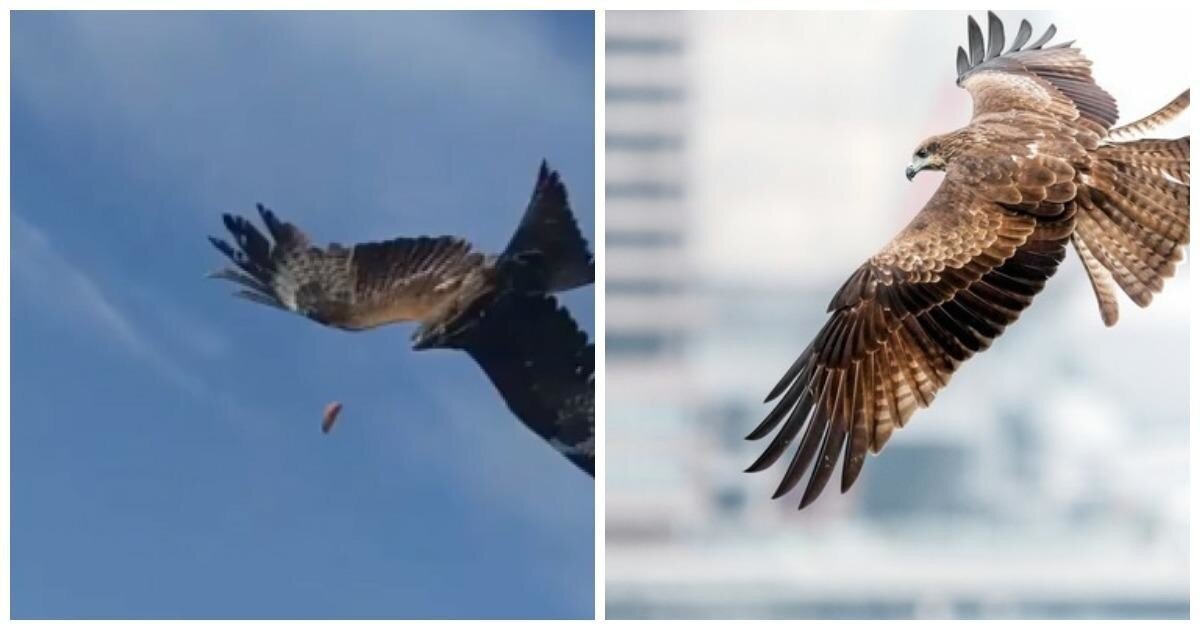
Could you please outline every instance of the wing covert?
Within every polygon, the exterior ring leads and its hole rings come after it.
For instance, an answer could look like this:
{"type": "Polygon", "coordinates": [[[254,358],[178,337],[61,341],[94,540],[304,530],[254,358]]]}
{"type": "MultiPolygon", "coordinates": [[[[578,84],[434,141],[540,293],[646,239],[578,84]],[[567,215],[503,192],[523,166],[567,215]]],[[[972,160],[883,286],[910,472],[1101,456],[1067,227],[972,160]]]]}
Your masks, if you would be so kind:
{"type": "Polygon", "coordinates": [[[983,33],[973,18],[968,17],[968,46],[972,52],[969,56],[960,46],[957,59],[958,84],[968,90],[974,102],[974,117],[1017,110],[1044,112],[1070,122],[1074,122],[1101,136],[1118,120],[1118,109],[1115,99],[1095,83],[1091,74],[1091,62],[1069,42],[1046,46],[1057,32],[1053,24],[1035,41],[1024,47],[1032,32],[1032,26],[1023,19],[1013,46],[1001,54],[1005,44],[1003,24],[995,14],[989,11],[987,55],[983,53],[983,33]]]}
{"type": "Polygon", "coordinates": [[[868,451],[879,452],[896,428],[903,427],[916,409],[930,404],[961,363],[984,349],[1019,315],[1059,266],[1074,222],[1069,211],[1053,222],[1038,219],[971,196],[948,178],[908,227],[849,278],[832,301],[830,319],[766,398],[777,403],[747,439],[760,439],[774,432],[774,437],[748,471],[760,471],[772,465],[796,442],[794,453],[774,496],[786,495],[811,471],[800,505],[803,509],[818,497],[842,459],[842,492],[849,488],[860,473],[868,451]]]}
{"type": "Polygon", "coordinates": [[[450,295],[459,290],[483,264],[483,255],[473,252],[470,243],[451,236],[398,238],[387,241],[362,243],[349,248],[334,243],[325,248],[313,247],[306,235],[292,224],[280,221],[273,212],[259,204],[257,209],[269,233],[269,238],[244,217],[224,214],[224,224],[234,238],[234,246],[216,237],[209,240],[237,266],[220,270],[210,276],[235,282],[244,288],[236,295],[261,303],[299,313],[323,324],[350,329],[363,329],[394,322],[426,319],[450,295]]]}

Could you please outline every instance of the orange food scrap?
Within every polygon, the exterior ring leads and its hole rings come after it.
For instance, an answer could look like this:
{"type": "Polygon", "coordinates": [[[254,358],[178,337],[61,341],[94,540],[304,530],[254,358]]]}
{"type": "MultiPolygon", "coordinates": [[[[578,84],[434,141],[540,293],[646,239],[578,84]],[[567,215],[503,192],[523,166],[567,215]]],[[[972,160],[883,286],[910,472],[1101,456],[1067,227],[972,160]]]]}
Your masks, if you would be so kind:
{"type": "Polygon", "coordinates": [[[339,402],[331,402],[326,408],[324,414],[321,428],[323,433],[329,433],[339,414],[342,408],[342,404],[339,402]]]}

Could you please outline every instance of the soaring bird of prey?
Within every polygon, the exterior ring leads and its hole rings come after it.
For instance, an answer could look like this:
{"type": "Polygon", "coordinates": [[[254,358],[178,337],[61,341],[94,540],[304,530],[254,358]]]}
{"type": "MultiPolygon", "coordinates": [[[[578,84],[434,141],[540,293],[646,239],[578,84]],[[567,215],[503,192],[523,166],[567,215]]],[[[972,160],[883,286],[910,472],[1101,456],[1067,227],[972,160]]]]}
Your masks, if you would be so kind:
{"type": "Polygon", "coordinates": [[[261,205],[257,209],[271,237],[264,236],[249,220],[227,214],[222,218],[237,247],[212,236],[209,240],[236,265],[209,275],[242,285],[237,296],[305,316],[327,326],[354,332],[403,321],[421,324],[413,336],[415,349],[447,348],[463,350],[480,365],[516,417],[587,474],[594,476],[594,348],[553,294],[594,283],[594,260],[569,208],[566,190],[558,175],[542,163],[529,206],[505,250],[497,256],[478,253],[469,242],[453,236],[402,238],[344,247],[335,243],[323,248],[313,246],[305,234],[261,205]]]}
{"type": "Polygon", "coordinates": [[[945,171],[943,183],[907,227],[849,277],[828,306],[832,316],[765,399],[777,403],[747,439],[759,439],[777,431],[763,453],[747,470],[760,471],[774,464],[794,442],[799,442],[774,496],[786,495],[811,470],[799,507],[810,505],[823,490],[841,459],[841,490],[847,492],[861,471],[868,450],[878,454],[896,429],[904,426],[918,407],[928,407],[961,363],[984,349],[1028,306],[1072,246],[1084,264],[1106,326],[1116,324],[1118,314],[1114,283],[1139,306],[1147,306],[1182,258],[1189,236],[1190,138],[1148,139],[1144,135],[1182,112],[1190,102],[1187,91],[1155,113],[1119,128],[1116,100],[1093,81],[1089,61],[1071,42],[1047,46],[1057,31],[1053,25],[1031,44],[1032,26],[1024,19],[1007,51],[1003,23],[989,11],[987,42],[974,18],[968,18],[968,48],[957,50],[957,82],[973,99],[973,115],[967,126],[920,142],[906,171],[909,180],[923,170],[945,171]]]}

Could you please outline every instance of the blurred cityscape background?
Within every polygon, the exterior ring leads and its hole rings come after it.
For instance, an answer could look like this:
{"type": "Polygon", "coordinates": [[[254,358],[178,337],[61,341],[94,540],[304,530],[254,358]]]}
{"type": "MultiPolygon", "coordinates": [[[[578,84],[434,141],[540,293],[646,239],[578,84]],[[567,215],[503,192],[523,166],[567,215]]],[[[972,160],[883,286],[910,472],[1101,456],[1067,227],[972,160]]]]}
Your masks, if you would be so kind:
{"type": "MultiPolygon", "coordinates": [[[[827,300],[850,272],[905,224],[935,189],[941,175],[923,174],[910,184],[902,172],[919,139],[963,125],[970,116],[970,97],[954,85],[954,48],[967,39],[963,13],[606,13],[607,618],[656,617],[1066,617],[1188,617],[1188,324],[1189,264],[1145,312],[1123,298],[1121,320],[1114,330],[1103,327],[1089,286],[1074,253],[1030,309],[991,349],[968,362],[938,399],[869,462],[856,486],[846,496],[830,490],[805,512],[797,512],[798,494],[770,501],[783,467],[755,475],[741,473],[764,445],[742,440],[768,409],[761,398],[824,322],[827,300]]],[[[1090,12],[1083,14],[1001,12],[1011,38],[1023,16],[1040,32],[1052,21],[1094,61],[1097,80],[1118,98],[1125,122],[1149,113],[1187,87],[1187,23],[1181,15],[1090,12]]],[[[1185,120],[1162,133],[1172,137],[1188,133],[1185,120]]]]}

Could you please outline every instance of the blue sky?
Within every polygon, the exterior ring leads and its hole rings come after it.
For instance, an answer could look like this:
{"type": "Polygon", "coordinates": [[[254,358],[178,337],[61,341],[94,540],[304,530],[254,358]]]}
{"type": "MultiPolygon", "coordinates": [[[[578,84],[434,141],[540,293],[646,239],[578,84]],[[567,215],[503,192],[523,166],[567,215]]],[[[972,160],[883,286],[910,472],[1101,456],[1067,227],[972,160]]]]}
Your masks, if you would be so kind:
{"type": "MultiPolygon", "coordinates": [[[[12,364],[11,603],[13,617],[592,617],[593,596],[593,483],[513,419],[478,367],[460,352],[410,352],[408,325],[351,335],[229,297],[229,286],[201,277],[222,262],[204,236],[221,233],[220,212],[248,212],[260,200],[322,242],[372,240],[400,235],[458,234],[496,252],[516,225],[543,156],[562,171],[584,233],[593,241],[593,19],[590,13],[205,14],[15,13],[12,19],[12,364]],[[331,436],[319,433],[321,411],[331,399],[345,402],[343,414],[331,436]]],[[[591,289],[565,298],[586,331],[594,333],[591,289]]]]}

